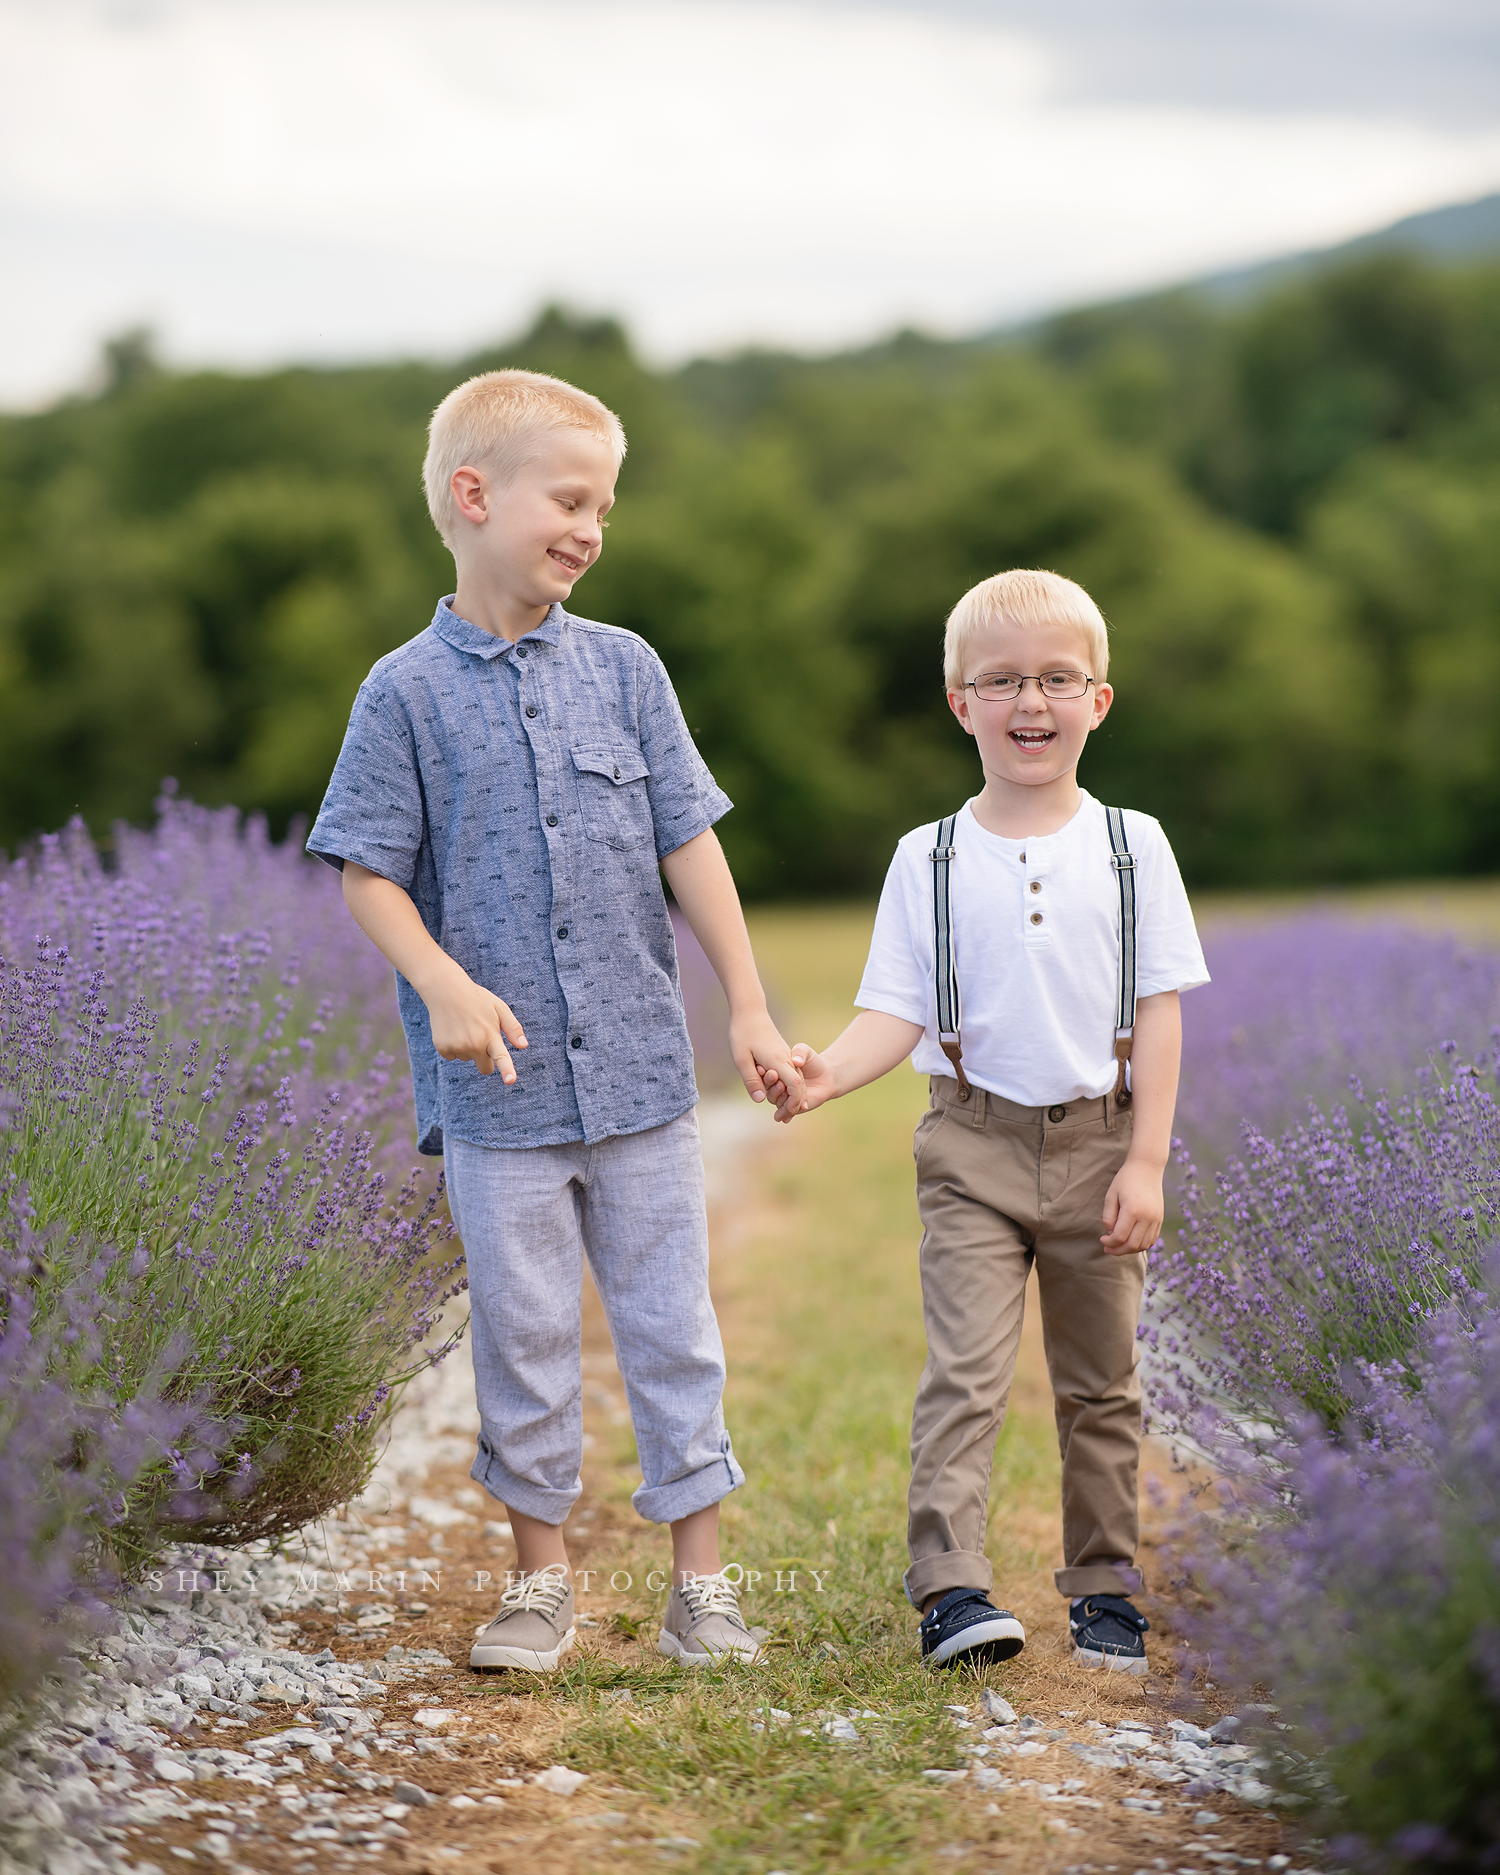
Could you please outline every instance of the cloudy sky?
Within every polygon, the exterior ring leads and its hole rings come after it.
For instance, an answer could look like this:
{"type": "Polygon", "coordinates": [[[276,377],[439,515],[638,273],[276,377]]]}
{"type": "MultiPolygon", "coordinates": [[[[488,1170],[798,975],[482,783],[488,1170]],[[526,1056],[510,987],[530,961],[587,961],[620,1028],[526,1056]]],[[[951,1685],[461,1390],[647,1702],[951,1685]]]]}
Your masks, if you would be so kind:
{"type": "Polygon", "coordinates": [[[862,340],[906,321],[953,333],[1346,236],[1414,211],[1500,189],[1500,11],[1491,0],[568,0],[0,0],[0,403],[34,403],[83,380],[103,335],[147,321],[174,359],[235,363],[456,352],[515,329],[547,297],[621,314],[657,360],[754,341],[813,346],[862,340]]]}

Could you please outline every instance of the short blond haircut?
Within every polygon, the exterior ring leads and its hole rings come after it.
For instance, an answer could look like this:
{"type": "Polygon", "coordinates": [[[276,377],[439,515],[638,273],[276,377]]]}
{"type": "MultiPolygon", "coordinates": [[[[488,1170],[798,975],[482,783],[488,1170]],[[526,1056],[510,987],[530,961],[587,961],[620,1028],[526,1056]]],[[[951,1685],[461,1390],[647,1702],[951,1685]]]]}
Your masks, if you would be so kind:
{"type": "Polygon", "coordinates": [[[946,622],[944,669],[947,688],[956,689],[964,686],[964,668],[972,638],[988,627],[1004,621],[1032,628],[1050,625],[1075,626],[1083,635],[1092,667],[1089,673],[1098,684],[1106,680],[1109,660],[1108,629],[1100,609],[1086,591],[1075,582],[1047,570],[1014,569],[989,577],[967,592],[954,607],[946,622]]]}
{"type": "Polygon", "coordinates": [[[480,469],[505,486],[533,454],[537,439],[548,430],[569,429],[590,434],[614,452],[617,468],[626,454],[626,438],[619,418],[597,398],[558,378],[518,369],[483,372],[459,385],[440,402],[431,419],[423,479],[431,520],[451,550],[458,518],[451,486],[452,476],[462,465],[480,469]]]}

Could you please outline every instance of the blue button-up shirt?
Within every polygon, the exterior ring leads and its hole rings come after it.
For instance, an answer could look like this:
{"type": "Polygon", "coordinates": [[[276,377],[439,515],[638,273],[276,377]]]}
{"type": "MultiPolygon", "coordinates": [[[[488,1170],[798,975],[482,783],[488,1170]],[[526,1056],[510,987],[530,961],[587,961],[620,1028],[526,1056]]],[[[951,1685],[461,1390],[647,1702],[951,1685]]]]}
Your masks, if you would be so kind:
{"type": "Polygon", "coordinates": [[[362,687],[307,850],[338,868],[351,859],[409,891],[431,936],[470,976],[512,1006],[530,1045],[514,1052],[516,1084],[436,1056],[425,1004],[398,972],[398,996],[413,1072],[420,1151],[440,1154],[445,1132],[472,1143],[509,1149],[598,1139],[664,1125],[697,1100],[673,941],[658,861],[714,824],[731,806],[695,748],[662,662],[639,636],[551,609],[543,624],[515,644],[474,627],[443,600],[429,629],[377,662],[362,687]]]}

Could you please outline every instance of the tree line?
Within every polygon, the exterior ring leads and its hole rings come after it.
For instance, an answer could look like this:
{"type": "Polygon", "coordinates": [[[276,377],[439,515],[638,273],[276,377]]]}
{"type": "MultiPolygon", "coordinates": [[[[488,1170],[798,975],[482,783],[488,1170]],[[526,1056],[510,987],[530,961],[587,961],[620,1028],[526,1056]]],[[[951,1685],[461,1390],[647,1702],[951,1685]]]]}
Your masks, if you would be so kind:
{"type": "Polygon", "coordinates": [[[1441,268],[1388,257],[1337,270],[1235,309],[1180,293],[1072,313],[1010,338],[951,343],[908,332],[862,352],[813,359],[759,351],[652,372],[617,323],[548,310],[517,340],[460,362],[236,375],[166,371],[135,335],[108,348],[106,387],[39,413],[0,417],[0,845],[12,846],[81,812],[95,829],[144,817],[163,774],[202,800],[265,810],[277,830],[317,808],[359,681],[375,658],[423,628],[452,574],[419,492],[425,420],[446,389],[475,370],[516,363],[577,380],[620,412],[631,441],[605,554],[575,593],[579,612],[639,631],[663,654],[703,753],[737,805],[721,831],[749,896],[869,891],[902,830],[956,806],[978,783],[971,746],[947,714],[941,682],[941,623],[965,588],[1006,565],[1046,565],[1084,582],[1110,619],[1116,706],[1084,759],[1088,788],[1161,817],[1193,883],[1261,885],[1500,869],[1500,267],[1441,268]]]}

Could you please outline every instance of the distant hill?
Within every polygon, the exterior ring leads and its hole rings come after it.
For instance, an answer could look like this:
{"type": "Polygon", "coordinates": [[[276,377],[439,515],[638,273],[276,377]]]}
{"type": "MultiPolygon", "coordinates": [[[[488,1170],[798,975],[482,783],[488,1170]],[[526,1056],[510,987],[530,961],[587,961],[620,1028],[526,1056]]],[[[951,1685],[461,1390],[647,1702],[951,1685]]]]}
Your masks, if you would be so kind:
{"type": "Polygon", "coordinates": [[[1396,250],[1442,261],[1478,260],[1500,254],[1500,193],[1493,193],[1472,202],[1448,206],[1407,217],[1387,227],[1327,248],[1307,251],[1205,276],[1185,283],[1188,290],[1229,301],[1251,298],[1276,285],[1349,261],[1396,250]]]}

